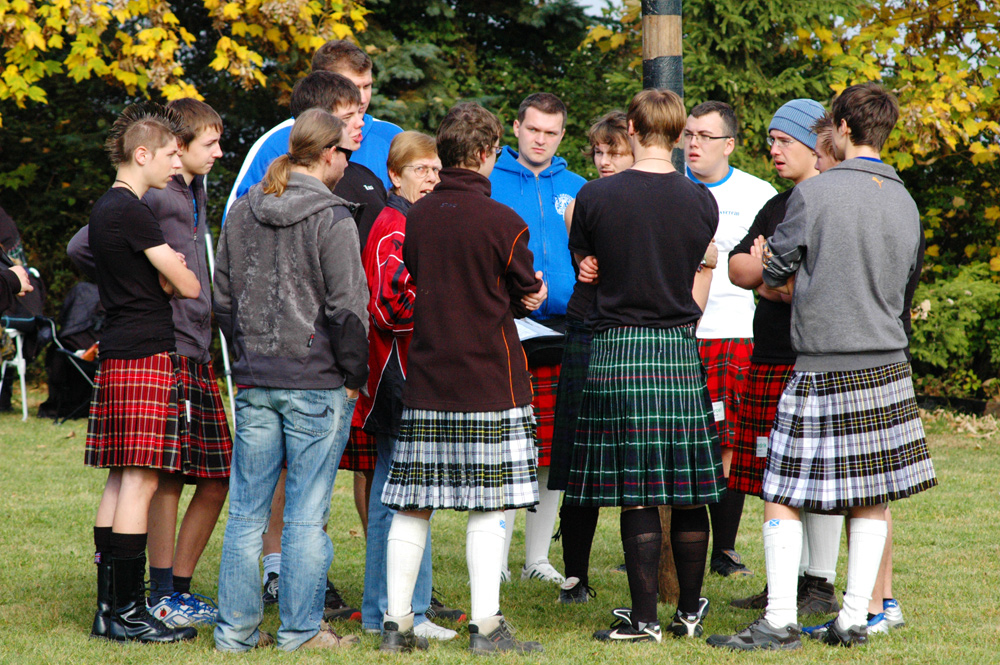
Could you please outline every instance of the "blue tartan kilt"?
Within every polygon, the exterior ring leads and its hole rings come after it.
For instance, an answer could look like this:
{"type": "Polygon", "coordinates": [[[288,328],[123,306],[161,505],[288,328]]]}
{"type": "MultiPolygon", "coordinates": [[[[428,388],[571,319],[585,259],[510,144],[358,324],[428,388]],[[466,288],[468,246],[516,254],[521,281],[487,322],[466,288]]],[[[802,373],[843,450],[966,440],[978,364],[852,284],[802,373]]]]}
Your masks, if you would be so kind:
{"type": "Polygon", "coordinates": [[[538,501],[537,474],[537,449],[535,443],[535,422],[532,406],[528,405],[498,412],[447,412],[404,408],[399,438],[395,448],[388,478],[382,494],[383,504],[397,510],[423,510],[494,511],[534,506],[538,501]]]}
{"type": "Polygon", "coordinates": [[[767,501],[799,508],[829,510],[860,506],[871,506],[907,497],[935,486],[937,482],[917,408],[909,363],[902,362],[863,370],[832,372],[793,372],[779,402],[773,429],[770,435],[768,460],[763,479],[762,498],[767,501]]]}
{"type": "Polygon", "coordinates": [[[628,327],[609,330],[594,336],[588,376],[578,418],[573,456],[565,500],[570,504],[592,506],[698,505],[717,502],[725,489],[719,441],[706,384],[706,377],[694,336],[693,325],[666,329],[628,327]]]}

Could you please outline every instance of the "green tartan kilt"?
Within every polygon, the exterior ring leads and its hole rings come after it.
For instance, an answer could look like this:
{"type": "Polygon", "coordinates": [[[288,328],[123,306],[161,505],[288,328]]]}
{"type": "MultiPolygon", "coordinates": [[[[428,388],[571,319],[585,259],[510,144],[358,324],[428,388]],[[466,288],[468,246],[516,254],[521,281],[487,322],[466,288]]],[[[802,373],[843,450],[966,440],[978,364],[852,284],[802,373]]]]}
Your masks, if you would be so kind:
{"type": "Polygon", "coordinates": [[[697,505],[718,502],[726,485],[721,466],[721,449],[706,384],[706,378],[694,336],[694,325],[665,329],[641,328],[617,328],[594,335],[586,386],[577,422],[576,441],[565,500],[570,504],[592,506],[697,505]]]}

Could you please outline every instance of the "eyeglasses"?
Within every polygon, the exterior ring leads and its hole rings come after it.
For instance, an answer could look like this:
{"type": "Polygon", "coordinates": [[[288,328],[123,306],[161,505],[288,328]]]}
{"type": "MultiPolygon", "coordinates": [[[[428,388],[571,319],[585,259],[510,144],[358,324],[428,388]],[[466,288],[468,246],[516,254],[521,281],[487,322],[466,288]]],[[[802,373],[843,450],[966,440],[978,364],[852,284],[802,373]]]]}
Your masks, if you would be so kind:
{"type": "Polygon", "coordinates": [[[503,151],[503,150],[502,146],[494,146],[493,151],[494,149],[495,155],[496,157],[500,157],[503,151]]]}
{"type": "Polygon", "coordinates": [[[767,145],[772,148],[776,142],[780,149],[785,149],[792,145],[796,142],[796,139],[784,138],[776,138],[769,135],[766,139],[767,145]]]}
{"type": "Polygon", "coordinates": [[[425,165],[406,165],[400,168],[402,169],[409,168],[413,169],[414,174],[418,177],[423,178],[432,173],[436,176],[442,168],[425,165]]]}
{"type": "Polygon", "coordinates": [[[350,162],[352,155],[354,151],[340,146],[334,146],[338,151],[344,154],[347,161],[350,162]]]}
{"type": "Polygon", "coordinates": [[[714,136],[703,133],[695,133],[685,130],[683,133],[683,137],[686,142],[690,143],[697,139],[699,142],[704,141],[711,141],[729,139],[734,138],[728,135],[718,136],[714,136]]]}

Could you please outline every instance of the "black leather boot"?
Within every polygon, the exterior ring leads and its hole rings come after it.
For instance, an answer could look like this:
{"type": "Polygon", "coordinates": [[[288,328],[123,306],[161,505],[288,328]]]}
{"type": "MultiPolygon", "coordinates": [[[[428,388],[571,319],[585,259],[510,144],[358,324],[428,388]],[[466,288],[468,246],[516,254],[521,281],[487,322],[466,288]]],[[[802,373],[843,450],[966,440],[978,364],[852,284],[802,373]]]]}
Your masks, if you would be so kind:
{"type": "Polygon", "coordinates": [[[107,638],[109,627],[113,612],[112,579],[112,566],[109,560],[108,562],[97,563],[97,608],[94,618],[90,635],[96,638],[107,638]]]}
{"type": "Polygon", "coordinates": [[[133,641],[162,643],[193,639],[197,636],[197,630],[191,627],[173,628],[169,627],[149,613],[146,606],[144,580],[146,559],[144,553],[134,558],[112,558],[112,570],[114,605],[113,616],[108,628],[108,638],[118,641],[133,641]]]}

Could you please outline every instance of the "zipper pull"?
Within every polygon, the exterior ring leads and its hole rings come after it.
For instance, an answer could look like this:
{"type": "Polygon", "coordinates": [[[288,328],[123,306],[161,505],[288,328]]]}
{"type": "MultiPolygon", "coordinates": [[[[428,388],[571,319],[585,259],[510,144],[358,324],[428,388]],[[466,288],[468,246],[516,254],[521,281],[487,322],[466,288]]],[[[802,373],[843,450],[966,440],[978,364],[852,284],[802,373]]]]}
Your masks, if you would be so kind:
{"type": "Polygon", "coordinates": [[[315,337],[315,333],[312,333],[309,338],[307,345],[307,348],[311,348],[315,337]]]}

